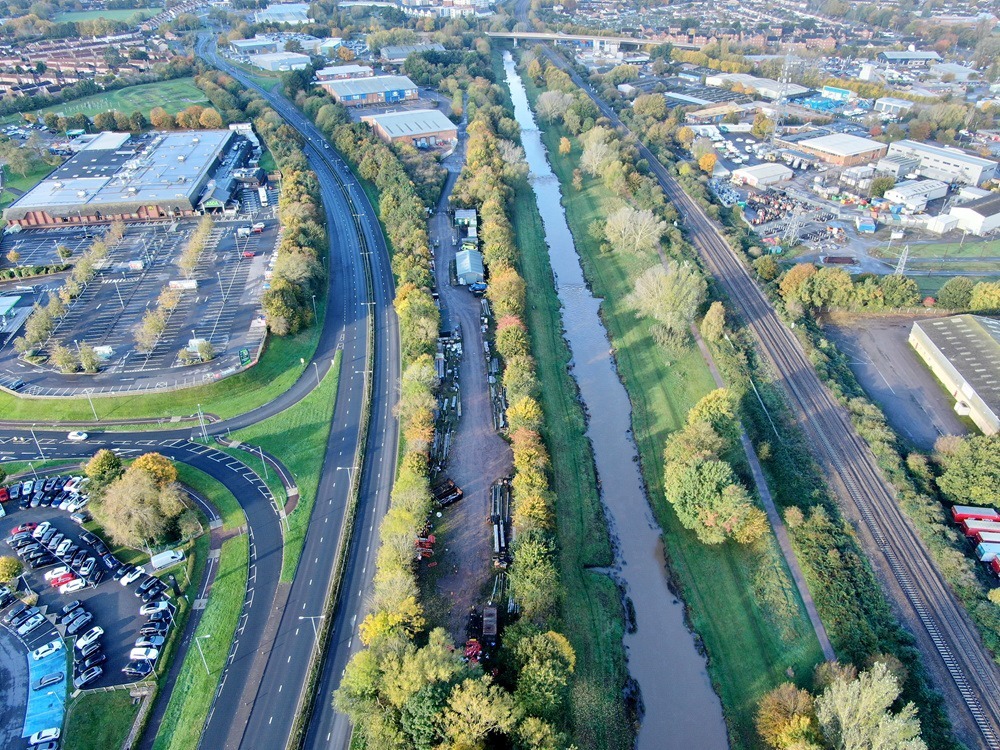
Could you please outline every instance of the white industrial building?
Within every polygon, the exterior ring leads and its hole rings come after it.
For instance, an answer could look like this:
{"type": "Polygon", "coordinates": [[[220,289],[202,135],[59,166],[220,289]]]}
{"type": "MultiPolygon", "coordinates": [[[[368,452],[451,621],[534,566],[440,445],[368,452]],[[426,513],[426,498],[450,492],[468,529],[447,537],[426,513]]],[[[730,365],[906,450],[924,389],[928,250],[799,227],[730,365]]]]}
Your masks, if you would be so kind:
{"type": "Polygon", "coordinates": [[[887,157],[917,158],[920,162],[919,172],[922,176],[947,182],[955,182],[972,185],[978,185],[997,176],[997,162],[979,157],[953,147],[927,144],[907,139],[890,144],[887,157]]]}
{"type": "Polygon", "coordinates": [[[842,133],[834,133],[811,138],[794,141],[791,146],[808,154],[816,156],[826,162],[840,166],[851,166],[866,163],[878,159],[886,153],[886,145],[868,138],[842,133]]]}
{"type": "Polygon", "coordinates": [[[722,73],[706,77],[705,82],[706,86],[723,87],[732,87],[739,85],[745,90],[752,91],[765,98],[773,100],[780,99],[783,93],[785,98],[800,96],[808,92],[808,88],[792,83],[782,83],[772,79],[757,77],[749,74],[729,73],[722,73]]]}
{"type": "Polygon", "coordinates": [[[1000,193],[991,193],[990,195],[965,203],[953,206],[948,213],[959,220],[956,228],[977,236],[983,236],[997,231],[1000,227],[1000,193]]]}
{"type": "Polygon", "coordinates": [[[937,180],[910,180],[898,184],[885,192],[884,198],[891,203],[901,205],[913,212],[922,212],[929,201],[945,197],[949,189],[948,184],[937,180]]]}
{"type": "Polygon", "coordinates": [[[298,70],[304,69],[312,62],[309,55],[291,52],[277,52],[253,55],[249,58],[252,65],[271,72],[298,70]]]}
{"type": "Polygon", "coordinates": [[[775,163],[766,163],[761,165],[743,167],[732,171],[732,182],[745,185],[757,188],[764,188],[790,179],[794,176],[794,172],[786,166],[775,163]]]}
{"type": "Polygon", "coordinates": [[[895,117],[901,116],[914,106],[914,102],[908,100],[892,97],[881,97],[874,102],[874,111],[879,112],[895,117]]]}
{"type": "Polygon", "coordinates": [[[372,67],[356,64],[341,65],[326,67],[319,70],[316,73],[317,80],[321,82],[336,80],[344,80],[356,78],[364,78],[373,77],[374,73],[372,67]]]}
{"type": "Polygon", "coordinates": [[[284,3],[270,5],[269,7],[254,14],[255,23],[286,23],[296,25],[305,24],[311,20],[308,15],[310,3],[284,3]]]}

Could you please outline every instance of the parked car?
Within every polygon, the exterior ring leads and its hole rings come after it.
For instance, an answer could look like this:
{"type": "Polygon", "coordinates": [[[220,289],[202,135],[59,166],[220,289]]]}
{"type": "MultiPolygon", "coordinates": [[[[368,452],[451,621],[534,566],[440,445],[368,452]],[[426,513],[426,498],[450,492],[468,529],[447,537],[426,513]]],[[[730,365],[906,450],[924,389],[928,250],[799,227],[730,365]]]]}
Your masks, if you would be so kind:
{"type": "Polygon", "coordinates": [[[38,613],[37,609],[33,607],[25,609],[10,621],[10,626],[15,629],[21,626],[25,622],[38,613]]]}
{"type": "Polygon", "coordinates": [[[89,576],[93,572],[96,561],[94,557],[88,557],[79,565],[79,572],[81,576],[89,576]]]}
{"type": "Polygon", "coordinates": [[[18,602],[3,618],[3,623],[10,624],[15,618],[28,609],[28,605],[22,602],[18,602]]]}
{"type": "Polygon", "coordinates": [[[30,532],[37,528],[37,524],[34,523],[26,522],[14,528],[11,533],[12,535],[16,535],[21,533],[30,532]]]}
{"type": "Polygon", "coordinates": [[[37,628],[45,621],[45,617],[40,612],[35,614],[17,628],[17,634],[22,637],[28,634],[37,628]]]}
{"type": "Polygon", "coordinates": [[[152,663],[147,661],[132,661],[121,671],[128,676],[135,679],[144,677],[148,675],[152,672],[152,663]]]}
{"type": "Polygon", "coordinates": [[[77,662],[75,669],[81,672],[91,668],[106,661],[108,657],[103,653],[97,653],[77,662]]]}
{"type": "Polygon", "coordinates": [[[114,572],[113,576],[113,580],[120,581],[124,577],[134,570],[134,566],[128,563],[122,563],[114,572]]]}
{"type": "Polygon", "coordinates": [[[148,636],[141,636],[136,640],[134,644],[136,648],[147,648],[160,649],[166,641],[165,636],[150,635],[148,636]]]}
{"type": "Polygon", "coordinates": [[[76,579],[76,575],[71,572],[66,572],[50,580],[49,583],[53,588],[57,588],[76,579]]]}
{"type": "Polygon", "coordinates": [[[172,621],[172,614],[168,609],[163,611],[156,612],[149,616],[149,622],[168,622],[168,623],[172,621]]]}
{"type": "Polygon", "coordinates": [[[61,682],[65,676],[63,672],[55,672],[44,675],[32,684],[32,690],[35,691],[40,690],[51,685],[61,682]]]}
{"type": "Polygon", "coordinates": [[[137,647],[132,649],[130,653],[130,660],[138,660],[155,661],[158,657],[159,653],[158,649],[152,648],[141,648],[137,647]]]}
{"type": "Polygon", "coordinates": [[[101,645],[99,641],[95,641],[90,643],[77,651],[76,658],[78,660],[87,658],[100,651],[101,645]]]}
{"type": "Polygon", "coordinates": [[[51,550],[56,550],[58,547],[66,538],[64,534],[58,531],[49,541],[46,546],[51,550]]]}
{"type": "Polygon", "coordinates": [[[77,638],[75,645],[77,649],[82,651],[85,647],[97,641],[102,636],[104,632],[102,628],[98,626],[95,626],[77,638]]]}
{"type": "Polygon", "coordinates": [[[145,603],[140,608],[140,615],[147,616],[155,613],[156,612],[167,610],[173,606],[168,601],[157,601],[155,602],[145,603]]]}
{"type": "Polygon", "coordinates": [[[76,617],[82,609],[82,605],[79,600],[75,600],[65,607],[63,608],[62,612],[57,619],[58,624],[66,625],[76,617]]]}
{"type": "Polygon", "coordinates": [[[90,520],[90,514],[86,512],[75,512],[70,515],[71,520],[80,525],[90,520]]]}
{"type": "Polygon", "coordinates": [[[88,556],[88,552],[82,549],[74,553],[73,557],[70,564],[73,568],[79,568],[88,556]]]}
{"type": "Polygon", "coordinates": [[[20,483],[15,483],[8,488],[8,495],[10,500],[14,501],[20,498],[20,483]]]}
{"type": "Polygon", "coordinates": [[[65,538],[59,545],[55,550],[57,554],[61,556],[65,555],[73,543],[71,539],[65,538]]]}
{"type": "Polygon", "coordinates": [[[38,661],[58,651],[63,648],[63,643],[61,639],[56,639],[35,649],[31,653],[33,660],[38,661]]]}
{"type": "Polygon", "coordinates": [[[16,597],[11,593],[6,593],[1,595],[0,596],[0,609],[5,608],[16,600],[16,597]]]}
{"type": "Polygon", "coordinates": [[[33,746],[59,739],[61,732],[59,728],[51,728],[42,730],[31,735],[28,740],[29,744],[33,746]]]}
{"type": "Polygon", "coordinates": [[[84,589],[87,584],[85,580],[81,578],[75,578],[72,580],[65,583],[59,587],[59,593],[64,595],[84,589]]]}
{"type": "Polygon", "coordinates": [[[144,573],[142,567],[140,566],[128,573],[119,581],[121,585],[126,587],[138,580],[144,573]]]}
{"type": "Polygon", "coordinates": [[[102,555],[101,559],[105,566],[110,571],[117,571],[122,565],[111,553],[102,555]]]}
{"type": "Polygon", "coordinates": [[[165,635],[169,630],[169,623],[163,622],[157,622],[155,623],[147,623],[140,628],[139,633],[141,635],[165,635]]]}
{"type": "Polygon", "coordinates": [[[53,527],[50,522],[46,521],[39,524],[33,529],[32,534],[36,539],[41,537],[46,531],[53,527]]]}
{"type": "Polygon", "coordinates": [[[67,635],[74,635],[93,620],[93,616],[90,612],[83,611],[82,614],[76,617],[67,625],[66,630],[67,635]]]}
{"type": "Polygon", "coordinates": [[[72,572],[67,565],[60,565],[46,572],[44,575],[45,580],[50,582],[55,579],[66,574],[71,574],[72,572]]]}
{"type": "Polygon", "coordinates": [[[33,492],[35,484],[34,480],[28,480],[22,483],[21,490],[22,495],[28,495],[30,496],[33,492]]]}
{"type": "Polygon", "coordinates": [[[103,671],[102,667],[95,666],[88,669],[78,676],[74,677],[73,684],[75,688],[79,689],[99,678],[103,671]]]}

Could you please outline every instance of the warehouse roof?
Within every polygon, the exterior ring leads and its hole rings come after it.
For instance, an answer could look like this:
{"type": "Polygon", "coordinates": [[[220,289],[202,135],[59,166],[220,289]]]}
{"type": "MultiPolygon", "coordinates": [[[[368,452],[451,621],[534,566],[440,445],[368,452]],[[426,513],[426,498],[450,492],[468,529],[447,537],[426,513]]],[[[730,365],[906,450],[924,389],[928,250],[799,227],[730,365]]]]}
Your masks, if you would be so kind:
{"type": "Polygon", "coordinates": [[[370,116],[364,119],[378,124],[389,137],[416,136],[450,130],[457,130],[457,126],[439,110],[431,109],[415,110],[370,116]]]}
{"type": "Polygon", "coordinates": [[[935,51],[892,51],[890,50],[879,53],[885,60],[890,61],[923,60],[941,60],[940,54],[935,51]]]}
{"type": "Polygon", "coordinates": [[[984,196],[963,204],[955,206],[953,210],[959,209],[970,210],[983,217],[988,218],[1000,214],[1000,193],[991,193],[990,195],[984,196]]]}
{"type": "Polygon", "coordinates": [[[256,12],[255,17],[258,23],[269,22],[305,23],[309,20],[308,15],[310,7],[310,3],[283,3],[281,4],[274,4],[261,11],[256,12]]]}
{"type": "Polygon", "coordinates": [[[927,321],[918,321],[914,325],[919,328],[966,381],[973,386],[976,392],[994,412],[1000,413],[1000,319],[976,315],[959,315],[927,321]]]}
{"type": "Polygon", "coordinates": [[[252,63],[261,67],[266,63],[298,63],[310,64],[312,58],[308,55],[300,53],[282,51],[279,52],[256,54],[250,56],[252,63]]]}
{"type": "Polygon", "coordinates": [[[843,133],[836,133],[798,141],[797,145],[801,147],[807,147],[837,156],[853,156],[884,148],[884,144],[870,139],[843,133]]]}
{"type": "Polygon", "coordinates": [[[914,107],[914,102],[909,100],[893,97],[881,97],[876,100],[875,104],[884,104],[896,107],[904,108],[908,109],[914,107]]]}
{"type": "Polygon", "coordinates": [[[456,274],[460,277],[470,273],[484,275],[484,266],[482,253],[475,250],[461,250],[456,253],[456,274]]]}
{"type": "Polygon", "coordinates": [[[321,69],[316,72],[317,77],[321,80],[330,76],[352,76],[362,74],[368,74],[372,73],[372,68],[368,66],[353,64],[348,64],[344,65],[330,66],[321,69]]]}
{"type": "Polygon", "coordinates": [[[973,155],[957,148],[926,143],[905,139],[891,144],[890,149],[894,151],[900,150],[935,156],[985,168],[996,166],[996,162],[973,155]]]}
{"type": "Polygon", "coordinates": [[[352,96],[360,96],[396,90],[416,90],[417,86],[407,76],[376,76],[364,78],[335,80],[323,83],[327,88],[340,97],[352,96]]]}
{"type": "Polygon", "coordinates": [[[733,171],[733,177],[745,179],[750,177],[758,180],[772,178],[785,179],[789,179],[794,175],[793,171],[784,165],[773,163],[765,163],[752,166],[742,167],[733,171]]]}

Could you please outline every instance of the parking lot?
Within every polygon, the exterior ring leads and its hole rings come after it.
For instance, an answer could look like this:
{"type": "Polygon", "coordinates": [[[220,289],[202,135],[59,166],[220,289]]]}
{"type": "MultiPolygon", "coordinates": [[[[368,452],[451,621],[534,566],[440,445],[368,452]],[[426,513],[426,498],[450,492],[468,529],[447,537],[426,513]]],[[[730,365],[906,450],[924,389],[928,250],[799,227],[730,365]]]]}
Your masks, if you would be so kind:
{"type": "Polygon", "coordinates": [[[39,229],[15,233],[5,233],[0,241],[0,268],[8,268],[13,266],[6,256],[12,251],[16,251],[19,256],[16,266],[40,266],[65,264],[80,256],[96,238],[104,236],[108,227],[95,227],[90,229],[78,228],[39,229]],[[68,248],[71,254],[68,259],[61,258],[58,251],[60,247],[68,248]]]}

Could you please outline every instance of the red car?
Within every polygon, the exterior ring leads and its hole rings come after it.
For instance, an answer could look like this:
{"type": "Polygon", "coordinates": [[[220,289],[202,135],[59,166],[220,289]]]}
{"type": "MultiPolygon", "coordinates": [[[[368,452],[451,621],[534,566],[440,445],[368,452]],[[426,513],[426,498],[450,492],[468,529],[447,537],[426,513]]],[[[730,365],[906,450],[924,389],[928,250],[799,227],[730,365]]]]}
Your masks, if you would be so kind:
{"type": "Polygon", "coordinates": [[[50,585],[54,588],[57,588],[76,579],[76,576],[72,573],[65,573],[53,579],[50,581],[50,585]]]}
{"type": "Polygon", "coordinates": [[[251,251],[247,250],[249,251],[243,251],[242,253],[242,257],[245,258],[254,258],[255,256],[255,251],[251,251]]]}
{"type": "Polygon", "coordinates": [[[24,523],[14,528],[11,533],[11,536],[21,533],[33,531],[37,527],[37,523],[32,523],[24,523]]]}
{"type": "Polygon", "coordinates": [[[7,502],[10,498],[9,492],[8,488],[4,487],[0,487],[0,502],[7,502]]]}

